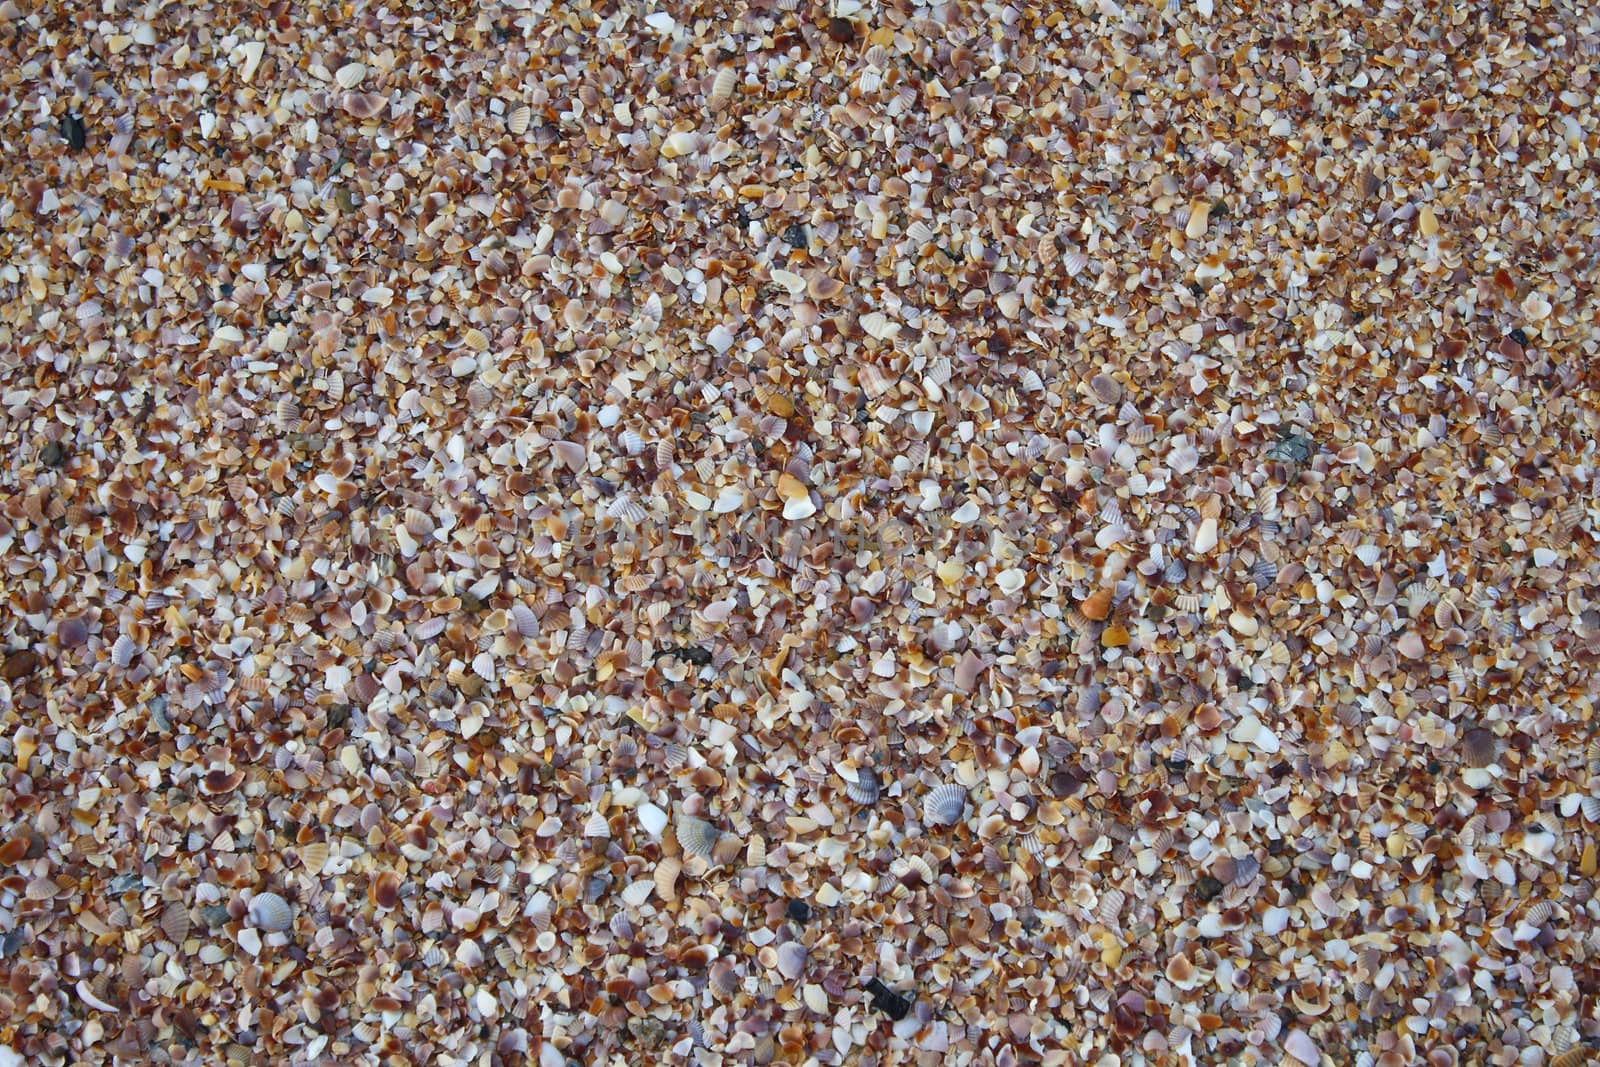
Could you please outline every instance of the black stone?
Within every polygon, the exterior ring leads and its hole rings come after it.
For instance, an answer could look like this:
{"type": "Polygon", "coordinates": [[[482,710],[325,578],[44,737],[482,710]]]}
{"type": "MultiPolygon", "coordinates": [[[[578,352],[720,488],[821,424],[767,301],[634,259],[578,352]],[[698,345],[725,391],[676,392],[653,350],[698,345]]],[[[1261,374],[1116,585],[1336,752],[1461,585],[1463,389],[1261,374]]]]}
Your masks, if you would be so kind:
{"type": "Polygon", "coordinates": [[[913,1001],[887,988],[875,977],[867,983],[866,989],[872,998],[872,1007],[884,1014],[894,1021],[900,1021],[909,1014],[913,1001]]]}
{"type": "Polygon", "coordinates": [[[798,250],[802,250],[808,247],[809,241],[804,225],[796,223],[787,227],[783,234],[783,240],[793,248],[798,250]]]}
{"type": "Polygon", "coordinates": [[[64,458],[64,449],[58,441],[53,440],[46,443],[39,452],[39,460],[45,466],[53,468],[59,466],[64,458]]]}
{"type": "Polygon", "coordinates": [[[1509,333],[1509,337],[1521,347],[1526,348],[1528,344],[1528,338],[1524,330],[1520,328],[1513,328],[1509,333]]]}
{"type": "Polygon", "coordinates": [[[81,118],[70,113],[63,116],[60,126],[61,132],[69,147],[75,151],[83,149],[86,145],[86,129],[81,118]]]}
{"type": "Polygon", "coordinates": [[[785,913],[789,919],[802,924],[808,921],[812,914],[812,910],[806,902],[798,899],[792,899],[787,902],[785,913]]]}
{"type": "Polygon", "coordinates": [[[1206,875],[1197,879],[1194,885],[1194,892],[1198,899],[1204,902],[1209,902],[1221,893],[1223,887],[1216,878],[1206,875]]]}

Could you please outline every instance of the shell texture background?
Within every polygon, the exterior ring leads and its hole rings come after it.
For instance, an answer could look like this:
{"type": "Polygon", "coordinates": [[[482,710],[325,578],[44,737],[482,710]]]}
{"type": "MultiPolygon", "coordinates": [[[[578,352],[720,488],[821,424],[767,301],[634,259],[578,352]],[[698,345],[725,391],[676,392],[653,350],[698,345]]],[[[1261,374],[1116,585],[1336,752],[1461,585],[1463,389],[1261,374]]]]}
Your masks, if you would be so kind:
{"type": "Polygon", "coordinates": [[[100,4],[0,0],[0,1064],[1102,1064],[1579,1062],[1600,1040],[1597,964],[1600,330],[1597,325],[1600,21],[1582,5],[905,0],[714,3],[100,4]]]}

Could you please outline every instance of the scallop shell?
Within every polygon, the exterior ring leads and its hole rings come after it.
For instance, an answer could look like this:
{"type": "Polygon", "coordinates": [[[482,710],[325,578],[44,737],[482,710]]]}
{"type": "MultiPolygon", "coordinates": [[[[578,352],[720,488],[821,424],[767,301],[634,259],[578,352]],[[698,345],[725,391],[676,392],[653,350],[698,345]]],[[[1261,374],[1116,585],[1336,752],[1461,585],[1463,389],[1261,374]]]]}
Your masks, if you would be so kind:
{"type": "Polygon", "coordinates": [[[1128,443],[1141,446],[1151,442],[1154,437],[1154,429],[1149,423],[1141,422],[1130,427],[1126,435],[1128,443]]]}
{"type": "Polygon", "coordinates": [[[1476,768],[1485,767],[1495,762],[1499,753],[1499,741],[1491,730],[1483,727],[1471,727],[1464,732],[1461,739],[1461,747],[1462,757],[1468,766],[1476,768]]]}
{"type": "Polygon", "coordinates": [[[529,607],[521,603],[515,603],[510,610],[510,616],[513,627],[520,636],[527,637],[535,637],[540,631],[539,619],[529,607]]]}
{"type": "MultiPolygon", "coordinates": [[[[632,524],[637,524],[644,521],[648,516],[646,509],[628,494],[620,494],[607,506],[607,514],[612,518],[632,524]]],[[[645,575],[647,586],[649,580],[645,575]]]]}
{"type": "Polygon", "coordinates": [[[445,963],[448,957],[438,944],[434,943],[427,948],[420,958],[420,962],[427,968],[436,968],[445,963]]]}
{"type": "Polygon", "coordinates": [[[590,839],[609,838],[611,834],[608,820],[602,812],[596,811],[587,818],[582,832],[584,837],[590,839]]]}
{"type": "Polygon", "coordinates": [[[936,826],[947,826],[954,825],[961,821],[968,801],[968,792],[962,787],[955,784],[946,784],[934,788],[925,796],[923,804],[923,819],[926,824],[936,826]]]}
{"type": "Polygon", "coordinates": [[[1126,900],[1126,895],[1123,891],[1113,888],[1105,892],[1101,895],[1096,914],[1098,921],[1103,925],[1110,927],[1117,927],[1120,923],[1120,919],[1126,900]]]}
{"type": "Polygon", "coordinates": [[[335,73],[335,79],[341,88],[351,91],[361,84],[367,73],[367,69],[365,65],[359,62],[352,62],[342,65],[335,73]]]}
{"type": "Polygon", "coordinates": [[[381,1036],[381,1032],[377,1026],[368,1021],[363,1021],[354,1025],[352,1032],[358,1041],[369,1045],[375,1043],[381,1036]]]}
{"type": "Polygon", "coordinates": [[[624,430],[619,436],[619,442],[624,451],[631,456],[636,456],[642,453],[645,447],[645,440],[634,430],[624,430]]]}
{"type": "Polygon", "coordinates": [[[855,781],[846,783],[846,792],[850,799],[858,804],[868,806],[876,804],[881,794],[881,779],[875,769],[869,766],[864,766],[857,769],[855,781]]]}
{"type": "Polygon", "coordinates": [[[1261,559],[1251,566],[1250,573],[1252,579],[1258,587],[1266,588],[1276,582],[1279,570],[1276,564],[1268,560],[1261,559]]]}
{"type": "Polygon", "coordinates": [[[686,854],[710,860],[721,835],[709,822],[692,816],[680,816],[675,827],[676,835],[680,846],[686,854]]]}
{"type": "Polygon", "coordinates": [[[181,946],[187,938],[191,928],[191,917],[187,908],[180,904],[174,903],[167,906],[163,911],[160,923],[161,929],[173,943],[181,946]]]}
{"type": "Polygon", "coordinates": [[[1547,900],[1534,903],[1528,908],[1523,919],[1532,926],[1543,926],[1554,915],[1555,907],[1553,903],[1547,900]]]}
{"type": "Polygon", "coordinates": [[[1476,844],[1485,831],[1486,823],[1485,815],[1477,814],[1468,819],[1458,832],[1457,837],[1462,847],[1470,849],[1476,844]]]}
{"type": "Polygon", "coordinates": [[[280,428],[286,431],[294,431],[299,429],[300,424],[298,403],[295,397],[291,395],[284,395],[278,399],[274,407],[274,417],[280,428]]]}
{"type": "Polygon", "coordinates": [[[1092,392],[1099,401],[1108,405],[1116,405],[1122,397],[1122,387],[1111,377],[1103,373],[1094,375],[1091,379],[1089,384],[1092,392]]]}
{"type": "Polygon", "coordinates": [[[314,841],[298,847],[297,854],[302,867],[309,873],[316,874],[322,871],[328,859],[329,853],[329,844],[325,841],[314,841]]]}
{"type": "Polygon", "coordinates": [[[724,67],[714,76],[710,90],[707,95],[707,105],[712,110],[720,110],[730,102],[738,85],[738,73],[733,67],[724,67]]]}
{"type": "Polygon", "coordinates": [[[293,912],[287,900],[276,892],[262,892],[252,897],[248,905],[247,910],[251,922],[259,928],[271,932],[288,930],[293,925],[293,912]]]}
{"type": "Polygon", "coordinates": [[[687,747],[674,743],[670,743],[664,747],[663,756],[663,765],[670,771],[677,770],[683,767],[688,761],[689,753],[687,747]]]}
{"type": "Polygon", "coordinates": [[[866,50],[863,57],[866,63],[880,69],[887,69],[889,52],[883,44],[874,44],[866,50]]]}
{"type": "Polygon", "coordinates": [[[129,666],[139,651],[138,645],[127,634],[118,637],[111,650],[111,661],[117,668],[125,668],[129,666]]]}
{"type": "Polygon", "coordinates": [[[713,991],[720,997],[728,997],[733,995],[739,990],[741,983],[741,978],[735,966],[731,962],[723,960],[714,965],[711,971],[709,983],[713,991]]]}
{"type": "Polygon", "coordinates": [[[531,123],[532,111],[528,105],[520,105],[509,112],[507,118],[507,129],[514,136],[520,136],[525,133],[531,123]]]}
{"type": "Polygon", "coordinates": [[[674,461],[675,447],[673,441],[668,438],[657,442],[654,449],[654,462],[658,470],[664,470],[670,467],[674,461]]]}
{"type": "Polygon", "coordinates": [[[746,850],[746,864],[751,867],[762,867],[766,865],[768,851],[764,837],[756,835],[749,840],[746,850]]]}
{"type": "Polygon", "coordinates": [[[1600,796],[1589,795],[1581,798],[1579,805],[1584,818],[1591,823],[1600,823],[1600,796]]]}
{"type": "Polygon", "coordinates": [[[495,398],[492,388],[480,379],[475,378],[467,388],[467,400],[470,409],[475,412],[480,412],[485,410],[493,404],[495,398]]]}

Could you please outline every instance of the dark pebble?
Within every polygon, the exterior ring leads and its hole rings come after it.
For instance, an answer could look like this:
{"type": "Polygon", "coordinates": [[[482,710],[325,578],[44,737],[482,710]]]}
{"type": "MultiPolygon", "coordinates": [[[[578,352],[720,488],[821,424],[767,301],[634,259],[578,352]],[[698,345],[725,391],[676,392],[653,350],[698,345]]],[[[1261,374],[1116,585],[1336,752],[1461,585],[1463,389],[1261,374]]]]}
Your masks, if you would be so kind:
{"type": "Polygon", "coordinates": [[[0,667],[0,676],[9,682],[16,681],[32,674],[39,662],[38,657],[33,651],[26,649],[8,653],[0,667]]]}
{"type": "Polygon", "coordinates": [[[86,129],[81,118],[69,113],[61,119],[61,132],[69,147],[75,151],[83,149],[86,145],[86,129]]]}
{"type": "Polygon", "coordinates": [[[884,1014],[894,1021],[899,1021],[909,1014],[912,1004],[911,1000],[887,988],[875,977],[867,983],[866,990],[872,998],[872,1007],[884,1014]]]}
{"type": "Polygon", "coordinates": [[[786,916],[793,921],[803,924],[809,920],[812,914],[812,910],[806,902],[798,899],[790,899],[787,904],[785,911],[786,916]]]}
{"type": "Polygon", "coordinates": [[[803,250],[808,247],[809,242],[805,227],[801,224],[795,223],[787,227],[783,234],[783,240],[793,248],[799,250],[803,250]]]}
{"type": "Polygon", "coordinates": [[[1513,328],[1508,335],[1518,346],[1525,349],[1528,344],[1528,338],[1524,330],[1520,328],[1513,328]]]}
{"type": "Polygon", "coordinates": [[[1214,877],[1206,875],[1197,879],[1194,885],[1194,892],[1197,898],[1203,902],[1209,902],[1222,892],[1222,884],[1214,877]]]}
{"type": "Polygon", "coordinates": [[[40,449],[39,460],[45,466],[53,468],[58,466],[62,463],[64,456],[64,450],[59,441],[52,440],[48,442],[40,449]]]}

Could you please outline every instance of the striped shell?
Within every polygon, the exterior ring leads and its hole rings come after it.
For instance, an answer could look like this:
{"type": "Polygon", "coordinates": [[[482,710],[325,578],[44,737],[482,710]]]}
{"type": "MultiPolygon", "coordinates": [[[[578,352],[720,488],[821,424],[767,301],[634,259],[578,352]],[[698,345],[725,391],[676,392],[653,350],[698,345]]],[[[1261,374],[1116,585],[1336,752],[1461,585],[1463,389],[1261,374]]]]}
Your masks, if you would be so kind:
{"type": "Polygon", "coordinates": [[[271,932],[288,930],[293,922],[293,912],[287,900],[276,892],[264,892],[254,895],[248,905],[247,912],[252,923],[259,928],[271,932]]]}
{"type": "Polygon", "coordinates": [[[187,938],[191,928],[191,917],[187,908],[180,904],[174,903],[167,906],[163,911],[160,923],[161,929],[173,943],[181,946],[187,938]]]}
{"type": "Polygon", "coordinates": [[[139,651],[138,646],[129,635],[123,635],[118,637],[111,649],[111,660],[114,666],[121,668],[125,668],[129,666],[139,651]]]}
{"type": "Polygon", "coordinates": [[[716,847],[720,834],[709,822],[692,816],[680,816],[675,829],[678,842],[686,854],[710,860],[716,847]]]}
{"type": "Polygon", "coordinates": [[[467,400],[470,409],[475,412],[480,412],[491,406],[494,401],[494,394],[493,389],[480,379],[475,378],[467,389],[467,400]]]}
{"type": "Polygon", "coordinates": [[[926,824],[936,826],[950,826],[961,822],[969,797],[965,788],[955,784],[946,784],[934,788],[925,796],[923,804],[923,819],[926,824]]]}
{"type": "Polygon", "coordinates": [[[863,766],[856,771],[856,781],[846,783],[846,793],[853,802],[866,806],[876,804],[881,794],[881,780],[875,769],[869,766],[863,766]]]}
{"type": "Polygon", "coordinates": [[[611,834],[608,820],[602,812],[596,811],[587,818],[582,832],[584,837],[590,839],[609,838],[611,834]]]}
{"type": "Polygon", "coordinates": [[[664,857],[657,866],[652,876],[657,895],[664,901],[671,902],[678,900],[677,885],[682,869],[682,861],[676,857],[664,857]]]}
{"type": "Polygon", "coordinates": [[[1463,733],[1461,741],[1462,757],[1469,767],[1482,768],[1494,763],[1499,753],[1499,741],[1491,730],[1481,727],[1471,727],[1463,733]]]}
{"type": "Polygon", "coordinates": [[[752,836],[747,845],[746,852],[746,864],[751,867],[762,867],[766,865],[768,852],[765,840],[762,836],[752,836]]]}
{"type": "Polygon", "coordinates": [[[734,964],[726,960],[722,960],[713,966],[710,976],[709,983],[713,991],[720,997],[730,997],[739,990],[741,983],[741,978],[734,964]]]}
{"type": "Polygon", "coordinates": [[[713,110],[720,110],[730,102],[738,85],[738,73],[733,67],[723,67],[713,78],[710,90],[707,95],[707,106],[713,110]]]}
{"type": "Polygon", "coordinates": [[[511,624],[518,634],[524,637],[534,637],[541,631],[538,618],[532,610],[526,604],[518,603],[513,605],[510,611],[511,624]]]}
{"type": "Polygon", "coordinates": [[[1126,900],[1126,894],[1122,891],[1114,888],[1102,893],[1096,915],[1098,921],[1103,925],[1110,927],[1117,927],[1120,923],[1120,919],[1126,900]]]}
{"type": "Polygon", "coordinates": [[[329,858],[329,844],[325,841],[314,841],[298,847],[297,854],[302,867],[308,872],[314,874],[320,873],[329,858]]]}
{"type": "Polygon", "coordinates": [[[626,453],[630,455],[636,456],[642,453],[645,447],[645,440],[634,430],[624,430],[619,437],[619,442],[626,453]]]}
{"type": "Polygon", "coordinates": [[[635,524],[642,522],[648,517],[648,512],[634,498],[627,494],[620,494],[607,506],[607,513],[609,517],[628,523],[635,524]]]}
{"type": "Polygon", "coordinates": [[[507,118],[507,129],[514,136],[520,136],[526,132],[531,122],[532,112],[530,107],[526,105],[520,105],[509,112],[507,118]]]}
{"type": "Polygon", "coordinates": [[[668,438],[657,442],[654,448],[653,456],[656,467],[661,470],[669,468],[673,463],[675,452],[674,442],[668,438]]]}

